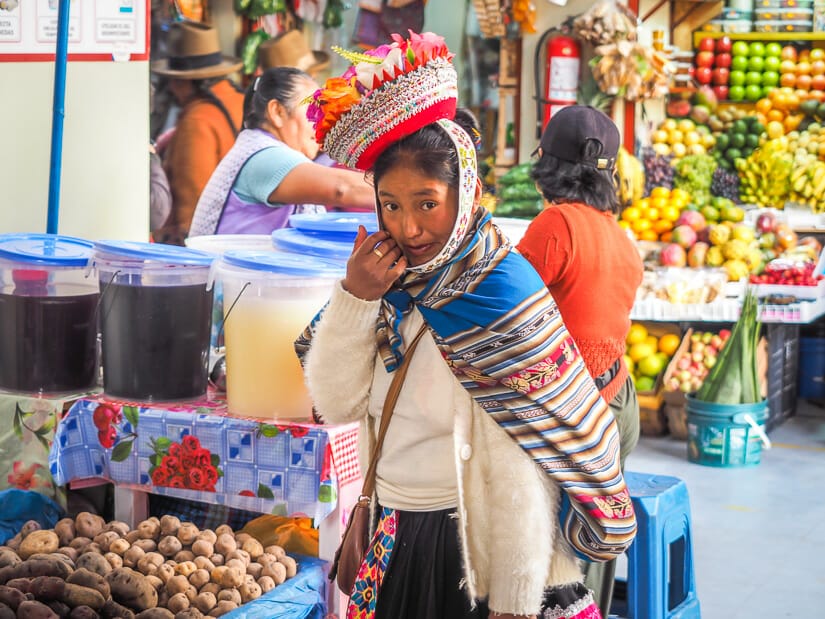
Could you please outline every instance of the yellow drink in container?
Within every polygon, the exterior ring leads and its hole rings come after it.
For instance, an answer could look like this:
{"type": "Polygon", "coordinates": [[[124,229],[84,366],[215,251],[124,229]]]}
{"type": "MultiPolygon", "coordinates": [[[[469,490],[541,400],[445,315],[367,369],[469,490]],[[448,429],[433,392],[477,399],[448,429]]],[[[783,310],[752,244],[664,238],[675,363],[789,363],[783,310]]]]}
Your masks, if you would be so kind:
{"type": "Polygon", "coordinates": [[[228,251],[217,266],[217,277],[222,283],[224,294],[224,333],[226,356],[227,401],[230,414],[261,419],[311,420],[312,404],[304,383],[303,373],[293,347],[294,341],[326,303],[335,281],[344,275],[342,267],[314,257],[275,252],[228,251]]]}

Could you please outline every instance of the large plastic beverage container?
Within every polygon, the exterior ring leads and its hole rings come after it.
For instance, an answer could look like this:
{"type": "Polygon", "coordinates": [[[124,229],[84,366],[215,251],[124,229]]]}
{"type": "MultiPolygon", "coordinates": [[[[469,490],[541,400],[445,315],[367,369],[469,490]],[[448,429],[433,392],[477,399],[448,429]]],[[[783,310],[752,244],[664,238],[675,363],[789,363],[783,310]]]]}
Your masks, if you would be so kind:
{"type": "MultiPolygon", "coordinates": [[[[205,235],[189,237],[184,241],[187,247],[213,254],[217,258],[221,256],[226,252],[234,250],[245,251],[274,251],[273,243],[271,235],[247,234],[228,234],[224,235],[205,235]]],[[[218,358],[225,343],[222,330],[223,320],[223,293],[220,281],[215,281],[214,286],[214,296],[210,340],[212,351],[218,358]]]]}
{"type": "Polygon", "coordinates": [[[290,419],[311,420],[312,404],[294,348],[294,342],[325,304],[336,280],[345,274],[340,266],[314,257],[275,252],[250,252],[228,251],[216,266],[216,275],[224,290],[224,321],[226,361],[227,402],[230,414],[261,419],[290,419]]]}
{"type": "Polygon", "coordinates": [[[80,393],[96,387],[98,370],[96,312],[99,296],[96,278],[88,276],[88,263],[93,251],[91,242],[71,237],[43,234],[0,234],[0,390],[19,393],[40,394],[80,393]]]}
{"type": "Polygon", "coordinates": [[[102,342],[103,391],[113,397],[142,401],[170,401],[196,398],[206,394],[213,295],[208,283],[214,255],[192,249],[168,245],[122,241],[100,241],[95,244],[94,264],[97,271],[101,294],[101,311],[100,322],[102,342]]]}

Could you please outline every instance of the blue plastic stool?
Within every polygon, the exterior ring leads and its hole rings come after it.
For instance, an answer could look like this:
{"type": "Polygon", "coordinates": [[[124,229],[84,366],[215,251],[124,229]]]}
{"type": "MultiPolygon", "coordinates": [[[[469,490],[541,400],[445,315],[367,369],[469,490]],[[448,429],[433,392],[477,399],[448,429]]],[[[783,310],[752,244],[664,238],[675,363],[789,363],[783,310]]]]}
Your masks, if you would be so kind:
{"type": "Polygon", "coordinates": [[[630,493],[637,520],[638,530],[635,540],[627,551],[627,607],[625,617],[629,619],[699,619],[701,615],[694,579],[689,497],[686,484],[679,478],[627,471],[624,476],[630,493]]]}

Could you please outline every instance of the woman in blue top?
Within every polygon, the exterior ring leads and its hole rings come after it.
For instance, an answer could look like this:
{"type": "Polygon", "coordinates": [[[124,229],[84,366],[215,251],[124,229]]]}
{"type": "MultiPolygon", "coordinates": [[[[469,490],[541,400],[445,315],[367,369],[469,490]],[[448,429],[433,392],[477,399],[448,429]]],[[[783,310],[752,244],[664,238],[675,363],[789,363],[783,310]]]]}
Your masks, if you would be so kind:
{"type": "Polygon", "coordinates": [[[199,199],[188,236],[219,234],[266,234],[287,226],[289,215],[296,213],[325,212],[326,205],[370,209],[374,208],[374,191],[361,172],[332,166],[333,162],[319,151],[313,127],[306,117],[308,99],[319,87],[308,74],[291,67],[277,67],[266,70],[247,90],[244,102],[244,128],[232,148],[215,170],[199,199]]]}

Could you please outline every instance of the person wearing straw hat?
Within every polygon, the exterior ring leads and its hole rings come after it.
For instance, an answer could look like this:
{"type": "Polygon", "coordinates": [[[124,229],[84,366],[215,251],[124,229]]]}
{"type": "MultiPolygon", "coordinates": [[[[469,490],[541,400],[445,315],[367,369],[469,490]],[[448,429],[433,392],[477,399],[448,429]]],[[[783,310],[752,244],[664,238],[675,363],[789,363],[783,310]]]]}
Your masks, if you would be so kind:
{"type": "Polygon", "coordinates": [[[294,67],[308,74],[314,78],[320,73],[328,68],[330,64],[330,57],[328,53],[323,51],[310,49],[302,32],[296,29],[291,29],[273,38],[268,39],[261,43],[258,49],[258,55],[259,63],[263,70],[276,67],[294,67]]]}
{"type": "Polygon", "coordinates": [[[168,58],[152,63],[152,72],[167,79],[169,88],[181,110],[173,133],[163,152],[164,168],[167,174],[173,198],[172,211],[164,226],[153,235],[160,242],[182,244],[188,232],[198,199],[214,170],[233,145],[242,125],[243,109],[243,94],[227,77],[238,71],[242,64],[239,59],[225,56],[221,53],[217,30],[209,25],[193,22],[172,22],[168,36],[168,58]]]}
{"type": "Polygon", "coordinates": [[[318,84],[306,73],[296,68],[283,66],[268,69],[252,83],[246,92],[244,106],[244,128],[232,148],[213,173],[197,204],[189,235],[194,236],[218,234],[268,234],[275,230],[288,226],[290,214],[324,212],[328,206],[370,209],[374,207],[373,191],[361,172],[324,165],[318,162],[319,147],[314,138],[314,131],[306,115],[309,97],[318,89],[318,84]]]}
{"type": "Polygon", "coordinates": [[[309,106],[318,141],[338,163],[368,171],[374,186],[380,230],[370,235],[360,228],[343,279],[336,283],[329,301],[295,343],[317,413],[329,423],[360,422],[359,444],[367,497],[373,510],[372,534],[356,575],[338,580],[348,591],[347,619],[485,619],[489,618],[598,619],[600,614],[584,584],[577,557],[605,561],[624,552],[635,537],[636,518],[618,462],[619,440],[615,420],[593,381],[549,291],[531,265],[512,246],[482,205],[474,139],[477,129],[471,115],[457,108],[457,76],[442,36],[410,33],[408,39],[395,34],[391,44],[360,54],[346,53],[355,64],[342,78],[329,78],[309,106]]]}

